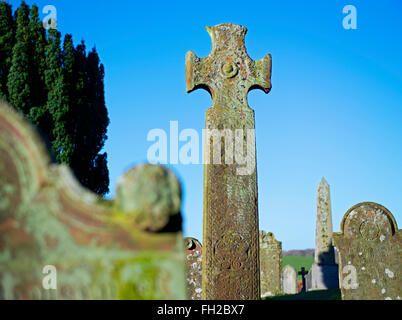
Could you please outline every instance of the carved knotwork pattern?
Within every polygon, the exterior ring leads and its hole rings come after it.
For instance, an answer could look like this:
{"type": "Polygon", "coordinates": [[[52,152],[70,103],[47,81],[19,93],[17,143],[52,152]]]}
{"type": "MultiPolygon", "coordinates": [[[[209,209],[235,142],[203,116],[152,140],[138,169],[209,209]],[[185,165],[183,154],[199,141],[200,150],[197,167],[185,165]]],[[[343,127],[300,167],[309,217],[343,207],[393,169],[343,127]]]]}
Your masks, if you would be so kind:
{"type": "Polygon", "coordinates": [[[258,235],[258,215],[255,201],[251,201],[244,205],[248,215],[244,217],[243,224],[239,223],[239,219],[234,213],[230,214],[222,214],[218,208],[213,209],[213,204],[208,214],[207,239],[204,250],[210,254],[205,253],[205,264],[206,282],[204,288],[207,297],[217,299],[258,299],[260,292],[259,282],[258,235]]]}

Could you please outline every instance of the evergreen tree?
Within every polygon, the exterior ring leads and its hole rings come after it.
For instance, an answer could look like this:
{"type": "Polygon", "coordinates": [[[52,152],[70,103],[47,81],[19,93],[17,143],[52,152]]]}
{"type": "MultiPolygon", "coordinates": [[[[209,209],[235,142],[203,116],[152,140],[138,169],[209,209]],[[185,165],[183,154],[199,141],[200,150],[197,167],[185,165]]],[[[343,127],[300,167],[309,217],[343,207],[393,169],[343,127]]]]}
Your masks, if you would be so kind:
{"type": "Polygon", "coordinates": [[[66,133],[70,138],[71,148],[71,152],[68,161],[65,162],[72,166],[72,160],[74,151],[76,147],[76,141],[77,113],[76,85],[75,66],[75,49],[73,44],[72,35],[67,34],[64,38],[62,54],[62,71],[64,82],[64,89],[66,93],[66,102],[69,106],[69,111],[66,115],[65,127],[66,133]]]}
{"type": "Polygon", "coordinates": [[[14,22],[12,14],[12,6],[4,1],[1,1],[0,4],[0,98],[7,100],[8,98],[8,93],[7,84],[9,71],[11,67],[12,55],[12,51],[14,44],[14,22]]]}
{"type": "Polygon", "coordinates": [[[98,187],[98,193],[104,193],[108,191],[109,179],[108,180],[107,157],[106,153],[99,154],[103,147],[106,139],[107,127],[109,124],[109,120],[104,97],[104,66],[100,62],[100,60],[95,48],[88,54],[87,60],[88,88],[89,110],[89,115],[88,119],[92,119],[89,134],[91,138],[90,143],[95,154],[96,155],[90,154],[91,159],[95,159],[91,162],[91,169],[89,172],[89,184],[90,188],[98,187]]]}
{"type": "Polygon", "coordinates": [[[46,88],[48,92],[48,96],[46,105],[46,109],[52,117],[52,132],[48,134],[52,136],[52,144],[56,157],[59,162],[69,164],[73,146],[71,142],[71,136],[67,134],[66,125],[67,116],[69,112],[68,100],[63,77],[61,53],[61,34],[56,30],[50,28],[48,38],[48,45],[46,48],[46,61],[45,80],[46,88]]]}
{"type": "Polygon", "coordinates": [[[17,9],[15,14],[16,26],[16,42],[12,51],[12,63],[8,77],[7,88],[8,86],[8,101],[18,110],[28,115],[31,107],[30,99],[31,97],[31,91],[29,85],[29,27],[29,8],[23,0],[21,6],[17,9]]]}
{"type": "Polygon", "coordinates": [[[76,94],[72,96],[76,98],[74,108],[72,114],[75,120],[75,144],[74,153],[72,159],[72,166],[83,185],[98,193],[103,194],[107,192],[109,183],[107,164],[107,154],[99,154],[103,146],[106,139],[106,129],[109,123],[107,112],[104,99],[104,68],[100,61],[95,49],[86,56],[86,50],[85,43],[81,42],[76,48],[74,58],[74,79],[76,94]]]}
{"type": "Polygon", "coordinates": [[[38,6],[33,5],[30,12],[29,33],[30,31],[30,50],[29,54],[30,60],[30,65],[29,78],[30,82],[32,109],[37,108],[42,109],[46,103],[47,97],[47,93],[45,89],[45,82],[44,77],[46,65],[45,49],[47,44],[45,30],[39,17],[38,6]]]}
{"type": "Polygon", "coordinates": [[[109,182],[106,153],[100,153],[107,138],[106,134],[109,120],[104,97],[104,68],[95,49],[88,54],[83,41],[75,48],[71,36],[66,34],[61,48],[61,34],[52,28],[46,33],[39,18],[38,6],[34,5],[30,8],[23,0],[13,19],[11,6],[4,1],[0,0],[0,97],[6,98],[12,105],[27,116],[48,138],[58,162],[70,165],[81,184],[100,194],[108,192],[109,182]]]}

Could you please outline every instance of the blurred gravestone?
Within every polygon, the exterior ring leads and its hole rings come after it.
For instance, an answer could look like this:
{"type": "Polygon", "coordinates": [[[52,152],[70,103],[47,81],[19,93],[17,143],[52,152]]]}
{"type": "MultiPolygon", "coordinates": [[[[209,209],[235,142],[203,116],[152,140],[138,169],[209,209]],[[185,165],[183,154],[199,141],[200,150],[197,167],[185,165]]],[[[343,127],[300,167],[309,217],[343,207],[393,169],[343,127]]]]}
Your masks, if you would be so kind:
{"type": "Polygon", "coordinates": [[[187,293],[188,299],[193,300],[201,300],[202,296],[202,248],[201,243],[197,240],[193,238],[185,238],[185,242],[187,262],[187,293]]]}
{"type": "Polygon", "coordinates": [[[288,265],[286,265],[283,270],[283,293],[288,294],[296,294],[298,293],[297,282],[297,274],[295,270],[292,266],[288,265]]]}
{"type": "Polygon", "coordinates": [[[260,231],[260,267],[261,289],[261,297],[265,297],[279,295],[282,291],[281,285],[282,281],[282,246],[281,242],[276,240],[274,236],[271,232],[267,233],[260,231]]]}
{"type": "Polygon", "coordinates": [[[334,233],[334,242],[339,254],[340,280],[342,299],[347,300],[377,300],[381,299],[392,300],[400,300],[402,296],[401,267],[401,230],[398,230],[396,222],[392,214],[384,207],[375,203],[366,202],[358,204],[347,211],[341,223],[340,233],[334,233]]]}
{"type": "Polygon", "coordinates": [[[29,122],[11,108],[0,101],[0,299],[186,299],[185,258],[181,227],[181,193],[179,181],[170,171],[162,167],[150,165],[142,165],[128,171],[119,181],[115,201],[103,200],[80,186],[68,167],[51,164],[48,152],[41,138],[29,122]]]}

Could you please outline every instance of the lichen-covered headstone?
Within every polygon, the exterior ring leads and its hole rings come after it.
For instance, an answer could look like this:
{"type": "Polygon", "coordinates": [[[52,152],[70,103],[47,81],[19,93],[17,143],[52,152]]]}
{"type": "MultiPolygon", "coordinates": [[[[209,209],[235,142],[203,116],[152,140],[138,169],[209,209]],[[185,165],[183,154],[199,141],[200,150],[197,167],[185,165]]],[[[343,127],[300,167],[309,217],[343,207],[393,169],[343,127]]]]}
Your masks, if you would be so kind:
{"type": "Polygon", "coordinates": [[[202,296],[202,246],[200,242],[196,239],[192,238],[185,238],[185,242],[187,262],[187,293],[188,299],[193,300],[201,300],[202,296]]]}
{"type": "Polygon", "coordinates": [[[278,295],[282,293],[282,247],[282,243],[276,240],[274,236],[271,232],[265,233],[264,231],[260,231],[260,267],[261,289],[261,297],[265,297],[278,295]]]}
{"type": "Polygon", "coordinates": [[[271,90],[271,55],[266,55],[262,60],[254,61],[247,55],[244,39],[247,29],[243,26],[232,24],[221,24],[207,29],[212,39],[212,51],[207,57],[199,58],[191,51],[186,54],[186,88],[188,93],[200,88],[208,90],[213,100],[213,105],[206,114],[204,182],[204,193],[203,290],[202,294],[204,299],[233,300],[255,300],[260,299],[258,219],[258,200],[255,143],[255,126],[254,111],[247,105],[247,92],[258,88],[267,93],[271,90]],[[223,134],[225,136],[224,149],[220,142],[223,134]]]}
{"type": "Polygon", "coordinates": [[[115,201],[107,201],[86,190],[79,185],[68,167],[51,164],[49,155],[44,143],[31,124],[11,108],[0,102],[0,299],[186,299],[185,257],[181,226],[181,192],[179,182],[172,172],[160,166],[146,165],[137,166],[123,175],[118,184],[115,201]]]}
{"type": "Polygon", "coordinates": [[[330,190],[328,184],[323,177],[318,187],[317,194],[316,230],[315,249],[315,260],[305,280],[307,290],[323,290],[331,288],[339,288],[338,271],[338,266],[335,262],[335,255],[332,240],[332,218],[330,196],[330,190]]]}
{"type": "Polygon", "coordinates": [[[297,294],[298,292],[297,279],[297,275],[296,271],[292,266],[288,265],[286,265],[283,269],[283,293],[288,294],[297,294]]]}
{"type": "Polygon", "coordinates": [[[401,300],[402,294],[401,267],[402,269],[401,248],[402,231],[397,229],[397,224],[392,214],[384,207],[376,203],[367,202],[356,205],[347,211],[342,220],[340,232],[333,235],[335,245],[339,253],[340,286],[343,300],[401,300]]]}

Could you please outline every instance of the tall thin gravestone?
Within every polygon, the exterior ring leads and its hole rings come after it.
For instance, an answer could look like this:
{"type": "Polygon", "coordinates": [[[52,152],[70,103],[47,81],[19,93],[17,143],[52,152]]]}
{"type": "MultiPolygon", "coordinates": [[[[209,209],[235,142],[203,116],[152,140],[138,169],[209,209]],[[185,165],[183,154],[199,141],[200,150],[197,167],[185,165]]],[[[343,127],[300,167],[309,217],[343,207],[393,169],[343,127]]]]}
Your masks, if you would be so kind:
{"type": "Polygon", "coordinates": [[[342,220],[340,232],[333,235],[339,258],[341,291],[343,300],[400,300],[402,296],[401,268],[402,264],[401,253],[402,231],[398,229],[396,221],[391,212],[384,207],[376,203],[367,202],[358,204],[347,211],[342,220]]]}
{"type": "Polygon", "coordinates": [[[335,254],[332,242],[332,218],[330,196],[330,190],[328,184],[323,177],[318,187],[317,198],[316,229],[315,254],[315,259],[307,278],[309,279],[305,282],[308,286],[307,290],[322,290],[330,288],[339,288],[338,273],[338,266],[335,262],[335,254]]]}
{"type": "Polygon", "coordinates": [[[258,88],[267,93],[271,90],[271,56],[267,55],[261,60],[255,62],[248,56],[245,48],[244,39],[247,29],[243,26],[232,24],[222,24],[206,28],[212,39],[212,50],[208,57],[199,58],[191,51],[186,54],[186,81],[187,93],[202,88],[208,90],[213,100],[213,106],[207,110],[206,119],[204,181],[204,208],[203,271],[203,299],[252,299],[260,299],[259,256],[259,236],[257,202],[257,181],[255,147],[255,130],[254,111],[248,106],[247,95],[250,90],[258,88]],[[220,149],[222,136],[225,138],[224,147],[220,149]],[[212,153],[214,162],[209,161],[212,153]]]}
{"type": "Polygon", "coordinates": [[[261,288],[261,297],[265,297],[279,295],[282,291],[282,243],[276,240],[274,236],[271,232],[265,233],[264,231],[260,231],[260,266],[261,288]]]}

